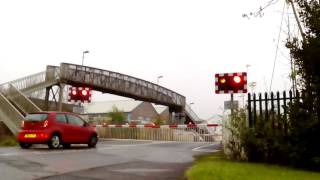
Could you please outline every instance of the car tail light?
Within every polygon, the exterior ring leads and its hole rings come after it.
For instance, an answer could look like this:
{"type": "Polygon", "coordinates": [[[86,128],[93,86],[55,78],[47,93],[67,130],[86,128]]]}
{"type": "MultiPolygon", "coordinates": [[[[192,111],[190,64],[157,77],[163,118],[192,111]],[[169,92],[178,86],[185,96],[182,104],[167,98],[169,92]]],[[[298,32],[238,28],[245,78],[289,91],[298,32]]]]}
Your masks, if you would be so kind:
{"type": "Polygon", "coordinates": [[[43,124],[44,129],[45,128],[48,127],[48,123],[49,125],[48,120],[45,120],[43,124]]]}
{"type": "Polygon", "coordinates": [[[40,133],[39,136],[41,139],[47,139],[48,138],[48,134],[44,133],[40,133]]]}
{"type": "Polygon", "coordinates": [[[21,128],[24,128],[24,121],[21,121],[21,128]]]}

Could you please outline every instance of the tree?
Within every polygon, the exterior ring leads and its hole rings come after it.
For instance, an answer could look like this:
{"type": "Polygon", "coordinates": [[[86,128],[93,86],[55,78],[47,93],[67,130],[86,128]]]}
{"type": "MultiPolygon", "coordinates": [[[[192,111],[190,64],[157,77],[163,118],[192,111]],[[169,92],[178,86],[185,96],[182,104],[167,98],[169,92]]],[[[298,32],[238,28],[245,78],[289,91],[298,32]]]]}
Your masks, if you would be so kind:
{"type": "Polygon", "coordinates": [[[159,117],[158,117],[154,119],[153,122],[155,125],[164,125],[165,123],[166,122],[159,117]]]}
{"type": "Polygon", "coordinates": [[[299,164],[303,166],[320,170],[320,146],[315,137],[320,137],[320,73],[319,69],[320,65],[320,4],[319,0],[295,0],[299,7],[299,16],[305,29],[304,31],[302,41],[297,37],[288,40],[286,45],[290,50],[290,52],[295,62],[298,76],[299,77],[299,88],[302,95],[301,100],[297,100],[292,106],[290,116],[290,144],[292,148],[291,153],[292,159],[294,164],[299,164]]]}
{"type": "Polygon", "coordinates": [[[320,67],[320,5],[318,0],[296,0],[300,8],[300,13],[299,11],[300,18],[305,28],[304,39],[300,40],[296,37],[287,41],[287,46],[290,50],[290,52],[295,61],[296,66],[299,77],[301,77],[300,82],[300,88],[304,95],[305,95],[303,100],[305,107],[311,113],[316,115],[319,122],[320,108],[320,72],[318,68],[320,67]]]}
{"type": "Polygon", "coordinates": [[[112,123],[117,124],[123,124],[125,119],[125,115],[123,111],[121,111],[115,106],[113,106],[112,109],[112,111],[108,112],[108,115],[107,116],[111,118],[112,123]]]}

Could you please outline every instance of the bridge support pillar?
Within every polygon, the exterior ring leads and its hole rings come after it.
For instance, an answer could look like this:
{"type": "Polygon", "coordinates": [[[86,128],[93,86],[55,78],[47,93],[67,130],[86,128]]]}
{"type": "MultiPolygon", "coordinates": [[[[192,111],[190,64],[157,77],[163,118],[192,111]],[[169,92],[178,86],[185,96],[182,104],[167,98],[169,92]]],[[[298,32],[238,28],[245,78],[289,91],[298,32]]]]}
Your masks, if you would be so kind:
{"type": "Polygon", "coordinates": [[[47,87],[46,89],[45,98],[44,110],[47,111],[49,110],[49,101],[50,91],[51,87],[47,87]]]}
{"type": "Polygon", "coordinates": [[[59,98],[58,107],[58,111],[62,111],[63,102],[64,90],[64,89],[66,85],[67,84],[61,83],[59,85],[59,98]]]}

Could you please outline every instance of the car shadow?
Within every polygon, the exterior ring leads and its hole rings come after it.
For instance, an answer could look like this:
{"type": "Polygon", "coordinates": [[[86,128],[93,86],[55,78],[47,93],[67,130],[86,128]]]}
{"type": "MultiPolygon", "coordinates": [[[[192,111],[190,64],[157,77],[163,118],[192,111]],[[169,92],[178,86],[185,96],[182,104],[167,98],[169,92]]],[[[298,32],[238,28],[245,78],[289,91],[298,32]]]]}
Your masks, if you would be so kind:
{"type": "Polygon", "coordinates": [[[65,148],[62,146],[61,146],[57,149],[51,149],[46,145],[41,145],[35,144],[37,145],[32,145],[29,149],[25,149],[25,150],[29,150],[46,151],[57,151],[61,150],[66,151],[71,150],[69,151],[74,150],[88,150],[93,149],[95,148],[90,148],[86,145],[71,145],[70,147],[66,148],[65,148]]]}

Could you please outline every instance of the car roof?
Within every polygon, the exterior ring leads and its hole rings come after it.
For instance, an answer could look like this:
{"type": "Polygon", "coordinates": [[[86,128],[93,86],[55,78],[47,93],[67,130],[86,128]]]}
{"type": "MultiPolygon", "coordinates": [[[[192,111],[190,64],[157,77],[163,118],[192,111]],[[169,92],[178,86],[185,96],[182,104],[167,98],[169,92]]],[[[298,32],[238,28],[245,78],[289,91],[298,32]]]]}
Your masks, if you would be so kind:
{"type": "Polygon", "coordinates": [[[67,114],[78,115],[78,114],[71,112],[57,111],[39,111],[41,112],[27,113],[30,114],[46,114],[44,113],[49,114],[56,114],[58,113],[61,114],[59,113],[63,114],[67,114]]]}

